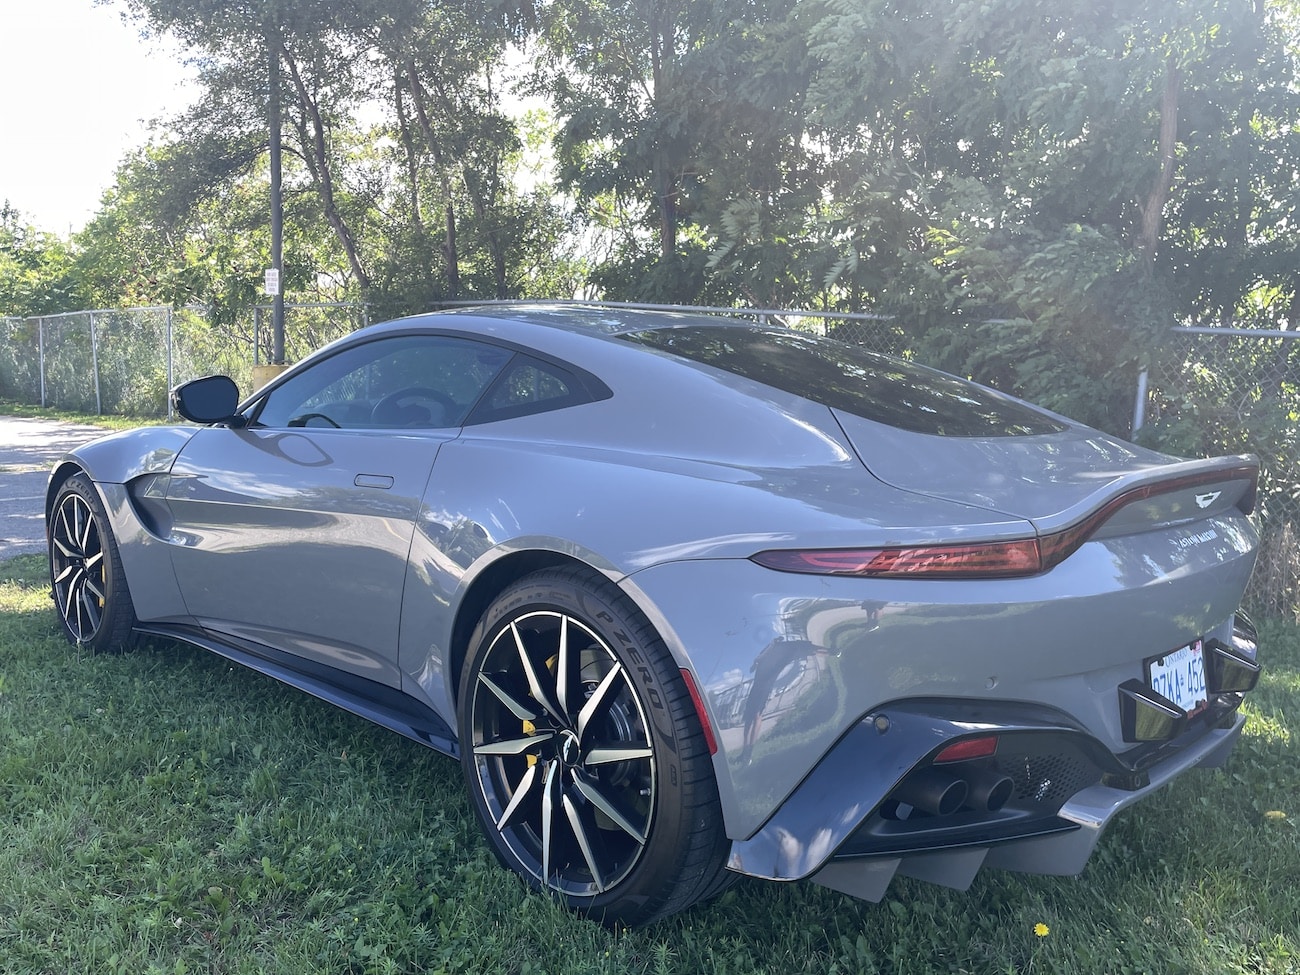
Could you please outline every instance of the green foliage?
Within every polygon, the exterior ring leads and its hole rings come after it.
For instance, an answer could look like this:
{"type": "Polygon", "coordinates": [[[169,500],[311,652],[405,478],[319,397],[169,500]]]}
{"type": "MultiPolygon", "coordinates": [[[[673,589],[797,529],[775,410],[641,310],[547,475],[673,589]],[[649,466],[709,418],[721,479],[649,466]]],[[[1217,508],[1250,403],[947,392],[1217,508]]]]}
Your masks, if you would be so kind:
{"type": "Polygon", "coordinates": [[[1262,462],[1258,510],[1264,539],[1248,598],[1254,611],[1300,620],[1300,339],[1242,337],[1208,334],[1171,337],[1159,352],[1148,426],[1142,431],[1143,442],[1186,456],[1253,452],[1262,462]]]}
{"type": "Polygon", "coordinates": [[[1296,293],[1294,189],[1288,166],[1300,114],[1287,5],[1105,3],[1071,7],[1018,0],[899,4],[826,0],[800,6],[787,23],[805,34],[815,67],[808,78],[802,158],[785,157],[785,193],[748,198],[736,192],[720,213],[713,267],[732,279],[786,282],[812,304],[892,313],[917,340],[918,354],[1121,433],[1127,432],[1127,392],[1163,330],[1178,321],[1221,320],[1267,308],[1284,317],[1296,293]]]}
{"type": "Polygon", "coordinates": [[[53,235],[41,232],[23,222],[22,215],[5,201],[0,207],[0,317],[19,317],[55,313],[80,307],[85,295],[79,288],[73,265],[73,258],[66,244],[53,235]]]}
{"type": "MultiPolygon", "coordinates": [[[[598,203],[603,214],[618,214],[624,227],[596,281],[619,289],[618,295],[657,301],[699,302],[708,294],[744,295],[744,281],[721,278],[712,286],[703,281],[698,259],[689,253],[679,260],[677,249],[698,250],[735,194],[764,196],[779,191],[785,158],[797,145],[803,122],[793,107],[799,102],[807,68],[802,36],[785,28],[793,3],[753,4],[720,0],[710,3],[590,2],[575,0],[551,7],[544,35],[542,77],[562,121],[555,145],[558,183],[572,191],[582,207],[598,203]]],[[[769,288],[752,295],[771,298],[769,288]]]]}

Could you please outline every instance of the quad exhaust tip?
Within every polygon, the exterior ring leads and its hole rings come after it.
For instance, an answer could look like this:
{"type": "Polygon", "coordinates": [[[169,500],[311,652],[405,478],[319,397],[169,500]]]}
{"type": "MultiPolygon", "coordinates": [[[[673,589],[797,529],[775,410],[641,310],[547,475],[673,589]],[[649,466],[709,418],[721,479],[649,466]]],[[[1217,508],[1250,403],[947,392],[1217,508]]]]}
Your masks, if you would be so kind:
{"type": "Polygon", "coordinates": [[[991,812],[1001,809],[1011,798],[1014,792],[1014,784],[1011,779],[990,769],[974,769],[965,774],[958,774],[934,767],[927,767],[912,773],[893,791],[890,798],[933,816],[950,816],[964,810],[991,812]]]}

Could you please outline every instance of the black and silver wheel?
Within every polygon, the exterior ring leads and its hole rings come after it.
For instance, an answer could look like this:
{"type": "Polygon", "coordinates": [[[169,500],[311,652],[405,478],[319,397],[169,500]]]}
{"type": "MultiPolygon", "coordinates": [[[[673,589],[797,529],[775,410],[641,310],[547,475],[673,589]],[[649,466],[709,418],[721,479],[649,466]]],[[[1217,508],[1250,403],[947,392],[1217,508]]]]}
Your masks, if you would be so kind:
{"type": "Polygon", "coordinates": [[[65,635],[69,641],[96,651],[117,650],[129,644],[135,621],[133,606],[107,515],[93,486],[83,475],[75,475],[65,482],[56,496],[47,527],[52,593],[65,635]]]}
{"type": "Polygon", "coordinates": [[[500,860],[538,888],[552,891],[573,907],[607,923],[637,924],[679,910],[717,890],[727,848],[710,756],[685,684],[667,649],[635,606],[615,587],[596,576],[568,569],[534,573],[503,592],[490,607],[476,630],[461,683],[460,733],[464,767],[477,814],[500,860]]]}

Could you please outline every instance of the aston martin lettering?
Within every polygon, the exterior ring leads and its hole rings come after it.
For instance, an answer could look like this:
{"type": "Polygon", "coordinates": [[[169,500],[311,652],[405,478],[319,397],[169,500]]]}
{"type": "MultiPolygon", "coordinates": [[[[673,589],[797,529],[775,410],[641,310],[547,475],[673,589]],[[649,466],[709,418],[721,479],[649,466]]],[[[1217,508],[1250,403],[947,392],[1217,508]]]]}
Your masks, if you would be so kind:
{"type": "Polygon", "coordinates": [[[1180,538],[1177,543],[1179,548],[1184,550],[1191,547],[1215,540],[1219,537],[1217,531],[1213,529],[1208,529],[1204,531],[1180,538]]]}

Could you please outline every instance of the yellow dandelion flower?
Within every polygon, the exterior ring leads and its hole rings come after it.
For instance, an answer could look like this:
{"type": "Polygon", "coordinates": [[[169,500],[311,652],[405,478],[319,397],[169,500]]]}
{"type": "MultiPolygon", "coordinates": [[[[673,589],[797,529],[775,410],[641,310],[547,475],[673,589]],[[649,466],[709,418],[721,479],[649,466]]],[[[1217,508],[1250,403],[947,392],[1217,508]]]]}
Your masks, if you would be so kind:
{"type": "Polygon", "coordinates": [[[1049,926],[1040,922],[1033,927],[1033,932],[1037,937],[1042,938],[1046,937],[1050,931],[1049,926]]]}

